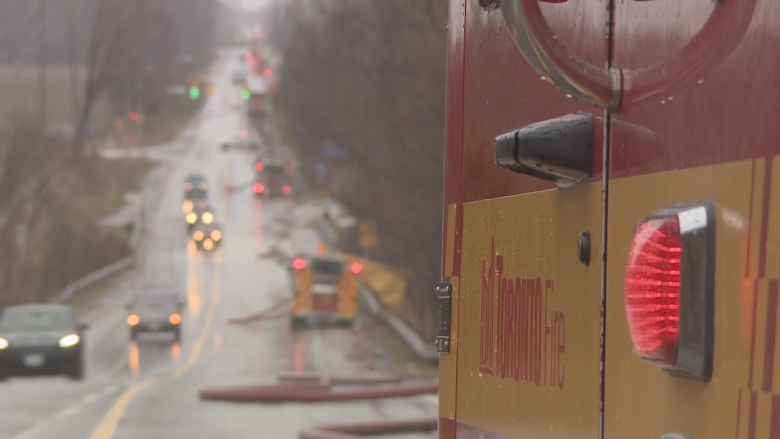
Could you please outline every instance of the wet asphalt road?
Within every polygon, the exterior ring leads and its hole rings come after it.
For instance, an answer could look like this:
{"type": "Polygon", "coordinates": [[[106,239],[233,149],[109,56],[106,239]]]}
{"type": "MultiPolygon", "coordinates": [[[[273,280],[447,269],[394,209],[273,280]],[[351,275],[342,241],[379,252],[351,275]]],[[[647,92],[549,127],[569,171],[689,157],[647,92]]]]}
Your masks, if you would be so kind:
{"type": "MultiPolygon", "coordinates": [[[[63,378],[15,378],[0,385],[0,439],[82,439],[255,438],[259,437],[296,438],[300,428],[313,424],[435,415],[435,398],[425,397],[366,402],[307,405],[239,405],[198,401],[199,388],[272,382],[278,373],[294,371],[345,373],[358,367],[344,356],[354,337],[347,330],[315,330],[291,334],[285,319],[238,325],[227,324],[227,319],[252,314],[290,295],[287,269],[274,260],[257,256],[275,245],[291,251],[315,251],[319,242],[314,231],[303,226],[313,210],[292,200],[256,201],[249,187],[229,194],[223,189],[229,185],[239,187],[252,179],[252,156],[239,151],[222,152],[218,144],[247,126],[235,88],[230,83],[231,72],[239,66],[237,52],[223,53],[211,74],[217,92],[174,144],[148,152],[165,163],[168,180],[159,192],[159,208],[151,212],[138,268],[121,276],[106,296],[80,310],[81,318],[91,325],[87,333],[87,378],[79,383],[63,378]],[[145,337],[131,344],[123,306],[139,284],[150,283],[173,284],[187,300],[180,345],[164,334],[145,337]],[[225,233],[222,247],[210,254],[198,253],[188,242],[181,209],[183,176],[192,171],[203,172],[210,180],[209,196],[225,233]]],[[[408,435],[399,437],[431,437],[435,435],[408,435]]]]}

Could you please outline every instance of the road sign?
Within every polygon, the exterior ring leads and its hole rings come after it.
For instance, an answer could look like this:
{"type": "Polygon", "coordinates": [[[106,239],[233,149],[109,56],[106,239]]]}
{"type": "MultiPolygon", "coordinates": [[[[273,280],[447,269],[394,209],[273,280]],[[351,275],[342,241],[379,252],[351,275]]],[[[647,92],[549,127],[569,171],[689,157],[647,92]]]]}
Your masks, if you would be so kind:
{"type": "Polygon", "coordinates": [[[322,162],[317,162],[316,167],[317,182],[320,184],[324,184],[326,182],[327,170],[326,164],[322,162]]]}
{"type": "Polygon", "coordinates": [[[374,223],[371,220],[365,219],[360,222],[359,228],[360,234],[359,244],[362,248],[366,249],[370,249],[378,247],[379,242],[378,237],[374,223]]]}

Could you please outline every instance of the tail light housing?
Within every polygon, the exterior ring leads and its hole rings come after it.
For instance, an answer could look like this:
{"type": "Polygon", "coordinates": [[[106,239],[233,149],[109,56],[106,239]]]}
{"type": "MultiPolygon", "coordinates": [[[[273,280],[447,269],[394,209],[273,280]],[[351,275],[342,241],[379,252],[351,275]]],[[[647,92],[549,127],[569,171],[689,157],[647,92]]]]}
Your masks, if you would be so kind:
{"type": "Polygon", "coordinates": [[[127,319],[127,324],[130,326],[136,326],[140,323],[140,319],[139,316],[135,314],[131,314],[127,319]]]}
{"type": "Polygon", "coordinates": [[[362,264],[358,262],[353,262],[355,263],[352,263],[350,268],[352,273],[357,275],[357,274],[361,273],[363,268],[362,264]]]}
{"type": "Polygon", "coordinates": [[[303,270],[306,266],[306,261],[302,258],[295,258],[293,261],[293,268],[296,270],[303,270]]]}
{"type": "Polygon", "coordinates": [[[625,304],[628,322],[635,353],[645,360],[662,368],[672,375],[708,381],[712,375],[714,296],[715,227],[714,206],[710,200],[674,204],[648,216],[637,224],[629,253],[625,282],[625,304]]]}
{"type": "Polygon", "coordinates": [[[182,322],[182,318],[180,314],[176,313],[172,313],[169,317],[169,322],[174,325],[177,325],[181,323],[182,322]]]}
{"type": "Polygon", "coordinates": [[[263,184],[259,183],[255,183],[253,187],[255,193],[259,193],[257,194],[263,193],[265,188],[264,188],[263,184]]]}
{"type": "Polygon", "coordinates": [[[291,193],[291,186],[289,185],[284,185],[282,190],[283,194],[288,195],[291,193]]]}

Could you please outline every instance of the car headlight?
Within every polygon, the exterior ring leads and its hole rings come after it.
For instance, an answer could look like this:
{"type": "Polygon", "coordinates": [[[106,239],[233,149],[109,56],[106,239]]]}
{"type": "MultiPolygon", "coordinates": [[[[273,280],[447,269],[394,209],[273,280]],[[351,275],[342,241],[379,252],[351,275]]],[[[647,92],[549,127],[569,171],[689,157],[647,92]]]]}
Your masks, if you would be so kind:
{"type": "Polygon", "coordinates": [[[63,337],[59,340],[59,346],[62,348],[67,348],[72,347],[76,345],[80,342],[80,338],[79,335],[75,334],[71,334],[63,337]]]}
{"type": "Polygon", "coordinates": [[[7,340],[2,338],[0,338],[0,350],[4,350],[4,349],[8,348],[9,344],[7,340]]]}
{"type": "Polygon", "coordinates": [[[196,241],[200,241],[203,240],[204,236],[204,234],[203,232],[199,230],[194,233],[193,237],[196,241]]]}
{"type": "Polygon", "coordinates": [[[222,236],[220,231],[218,230],[214,230],[211,232],[211,236],[212,240],[217,241],[219,241],[220,240],[222,236]]]}
{"type": "Polygon", "coordinates": [[[210,239],[206,239],[203,244],[205,249],[210,251],[211,250],[213,249],[214,245],[213,241],[210,239]]]}
{"type": "Polygon", "coordinates": [[[206,212],[202,215],[202,219],[205,224],[210,224],[214,221],[214,217],[212,213],[210,212],[206,212]]]}
{"type": "Polygon", "coordinates": [[[140,319],[138,315],[134,314],[133,314],[129,316],[128,315],[127,322],[129,326],[136,326],[140,323],[140,319]]]}
{"type": "Polygon", "coordinates": [[[186,215],[186,220],[188,224],[195,224],[197,221],[197,214],[191,212],[186,215]]]}

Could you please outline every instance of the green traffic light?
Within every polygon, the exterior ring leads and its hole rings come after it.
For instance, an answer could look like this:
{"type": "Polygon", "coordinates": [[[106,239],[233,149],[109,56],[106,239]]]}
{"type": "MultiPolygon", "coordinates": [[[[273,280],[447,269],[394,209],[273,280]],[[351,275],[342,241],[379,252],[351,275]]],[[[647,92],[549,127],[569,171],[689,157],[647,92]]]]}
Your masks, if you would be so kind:
{"type": "Polygon", "coordinates": [[[245,89],[241,91],[241,97],[244,99],[249,99],[250,95],[250,91],[245,89]]]}
{"type": "Polygon", "coordinates": [[[194,100],[199,98],[200,92],[198,88],[199,87],[191,87],[190,90],[190,97],[194,100]]]}

